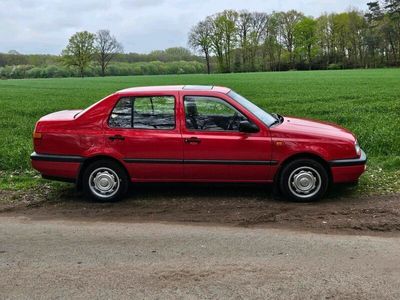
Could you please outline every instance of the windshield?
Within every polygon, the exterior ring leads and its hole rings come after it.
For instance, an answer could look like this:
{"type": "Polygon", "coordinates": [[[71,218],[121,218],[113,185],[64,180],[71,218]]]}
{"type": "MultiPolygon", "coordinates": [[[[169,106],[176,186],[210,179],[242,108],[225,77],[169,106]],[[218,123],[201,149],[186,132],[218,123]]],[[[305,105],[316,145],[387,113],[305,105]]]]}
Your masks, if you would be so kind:
{"type": "Polygon", "coordinates": [[[277,119],[270,114],[260,108],[242,96],[231,90],[228,94],[229,96],[240,104],[252,113],[261,121],[269,127],[277,122],[277,119]]]}

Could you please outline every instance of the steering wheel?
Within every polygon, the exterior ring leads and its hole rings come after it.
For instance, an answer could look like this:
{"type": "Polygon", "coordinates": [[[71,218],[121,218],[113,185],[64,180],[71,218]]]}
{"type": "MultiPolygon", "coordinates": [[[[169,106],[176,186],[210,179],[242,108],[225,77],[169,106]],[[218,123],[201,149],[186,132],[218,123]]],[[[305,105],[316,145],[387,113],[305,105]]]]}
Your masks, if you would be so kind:
{"type": "Polygon", "coordinates": [[[203,124],[199,126],[201,130],[204,130],[205,129],[207,125],[212,124],[212,122],[208,119],[206,119],[203,124]]]}
{"type": "Polygon", "coordinates": [[[228,124],[227,129],[228,130],[233,130],[233,127],[236,121],[236,120],[240,119],[238,118],[239,116],[238,112],[235,112],[228,124]]]}

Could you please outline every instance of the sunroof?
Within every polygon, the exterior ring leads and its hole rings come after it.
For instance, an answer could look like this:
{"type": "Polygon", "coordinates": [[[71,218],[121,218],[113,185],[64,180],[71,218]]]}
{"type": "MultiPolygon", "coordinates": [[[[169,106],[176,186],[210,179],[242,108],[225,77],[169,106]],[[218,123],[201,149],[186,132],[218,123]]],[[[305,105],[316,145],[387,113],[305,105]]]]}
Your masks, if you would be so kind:
{"type": "Polygon", "coordinates": [[[214,86],[200,85],[187,85],[183,87],[183,90],[211,90],[213,87],[214,86]]]}

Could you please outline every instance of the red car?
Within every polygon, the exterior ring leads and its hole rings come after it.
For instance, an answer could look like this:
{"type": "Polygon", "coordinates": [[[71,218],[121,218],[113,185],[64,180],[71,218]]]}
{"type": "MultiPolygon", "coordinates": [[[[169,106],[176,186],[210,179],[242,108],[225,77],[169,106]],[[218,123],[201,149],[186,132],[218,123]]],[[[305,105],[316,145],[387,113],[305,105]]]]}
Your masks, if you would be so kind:
{"type": "Polygon", "coordinates": [[[366,155],[360,148],[354,135],[349,131],[333,124],[283,116],[266,112],[229,88],[213,86],[161,86],[131,88],[118,91],[84,110],[71,110],[56,112],[43,117],[37,122],[33,135],[35,152],[31,154],[32,165],[45,178],[76,182],[86,195],[101,201],[114,201],[121,198],[127,190],[130,182],[241,182],[276,183],[283,195],[294,201],[311,201],[321,198],[331,183],[356,182],[366,168],[366,155]]]}

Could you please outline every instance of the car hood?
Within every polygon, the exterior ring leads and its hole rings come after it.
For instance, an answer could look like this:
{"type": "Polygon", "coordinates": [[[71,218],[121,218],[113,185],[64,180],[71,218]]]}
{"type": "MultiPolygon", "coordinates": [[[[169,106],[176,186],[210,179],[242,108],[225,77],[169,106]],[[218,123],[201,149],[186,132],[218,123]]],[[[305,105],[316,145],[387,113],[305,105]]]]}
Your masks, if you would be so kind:
{"type": "Polygon", "coordinates": [[[331,123],[300,118],[290,117],[284,117],[283,123],[271,128],[271,131],[278,132],[287,135],[287,134],[302,135],[336,139],[355,141],[355,137],[352,132],[346,129],[335,124],[331,123]]]}

